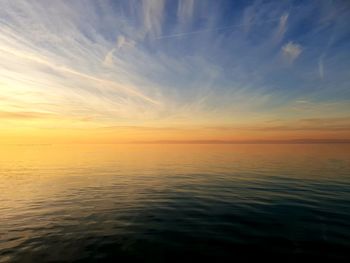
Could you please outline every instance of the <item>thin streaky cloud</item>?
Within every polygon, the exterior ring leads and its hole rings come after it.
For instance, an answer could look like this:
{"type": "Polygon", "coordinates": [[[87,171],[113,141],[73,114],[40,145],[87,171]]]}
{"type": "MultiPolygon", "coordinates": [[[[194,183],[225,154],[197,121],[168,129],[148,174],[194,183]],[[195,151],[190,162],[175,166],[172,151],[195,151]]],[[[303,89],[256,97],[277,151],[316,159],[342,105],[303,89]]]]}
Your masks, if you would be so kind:
{"type": "Polygon", "coordinates": [[[259,22],[246,24],[246,23],[239,24],[235,24],[222,27],[207,29],[193,31],[167,35],[163,35],[155,38],[155,39],[159,40],[163,39],[172,38],[182,37],[194,35],[203,33],[219,31],[245,27],[248,25],[259,25],[269,23],[280,20],[280,18],[272,18],[274,19],[270,19],[263,22],[259,22]]]}
{"type": "Polygon", "coordinates": [[[324,78],[324,54],[320,56],[318,63],[318,67],[320,79],[323,80],[324,78]]]}
{"type": "Polygon", "coordinates": [[[297,43],[290,41],[282,47],[283,54],[289,63],[293,63],[295,59],[296,60],[299,57],[303,50],[301,45],[297,43]]]}
{"type": "MultiPolygon", "coordinates": [[[[331,138],[347,136],[348,123],[341,118],[348,118],[350,110],[349,73],[350,62],[349,43],[350,28],[349,23],[350,10],[344,1],[250,1],[202,0],[198,1],[146,0],[97,1],[91,0],[61,1],[30,1],[13,0],[0,2],[0,110],[3,114],[0,130],[17,129],[23,125],[44,129],[107,127],[115,127],[110,136],[120,127],[135,127],[132,134],[142,134],[144,130],[136,127],[151,127],[147,133],[151,136],[153,127],[162,140],[185,131],[192,140],[201,129],[193,129],[188,133],[186,127],[219,127],[215,129],[204,129],[200,139],[222,139],[247,134],[277,136],[284,138],[289,134],[301,137],[305,131],[308,135],[331,138]],[[322,122],[305,122],[301,119],[323,119],[322,122]],[[45,116],[39,113],[48,113],[53,115],[45,116]]],[[[129,130],[120,128],[127,135],[129,130]]]]}
{"type": "Polygon", "coordinates": [[[4,52],[10,53],[12,55],[25,59],[30,60],[37,63],[42,64],[59,71],[65,72],[71,74],[90,80],[106,84],[105,87],[108,87],[108,89],[116,89],[137,97],[156,105],[160,105],[159,102],[148,97],[133,89],[123,86],[117,84],[112,81],[88,75],[66,67],[54,64],[44,59],[36,57],[30,54],[26,54],[9,48],[1,47],[0,45],[0,49],[4,52]]]}

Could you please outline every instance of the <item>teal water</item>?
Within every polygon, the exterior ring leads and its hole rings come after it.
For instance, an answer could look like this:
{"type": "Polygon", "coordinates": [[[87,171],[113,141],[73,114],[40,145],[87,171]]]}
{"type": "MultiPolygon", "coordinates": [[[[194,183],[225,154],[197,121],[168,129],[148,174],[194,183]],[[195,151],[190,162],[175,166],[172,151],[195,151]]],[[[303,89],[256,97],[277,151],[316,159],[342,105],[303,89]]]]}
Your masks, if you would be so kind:
{"type": "Polygon", "coordinates": [[[229,262],[253,259],[265,259],[292,262],[304,260],[350,261],[350,145],[340,144],[308,145],[92,145],[88,146],[76,145],[9,146],[0,150],[0,262],[105,262],[109,261],[176,262],[205,260],[229,262]]]}

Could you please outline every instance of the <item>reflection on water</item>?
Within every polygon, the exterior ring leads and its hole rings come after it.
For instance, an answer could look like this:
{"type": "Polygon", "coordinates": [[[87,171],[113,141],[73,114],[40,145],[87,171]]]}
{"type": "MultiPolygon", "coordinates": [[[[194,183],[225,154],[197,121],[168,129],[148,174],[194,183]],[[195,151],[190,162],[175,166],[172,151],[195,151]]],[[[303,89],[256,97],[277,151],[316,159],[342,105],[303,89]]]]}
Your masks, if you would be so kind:
{"type": "Polygon", "coordinates": [[[228,261],[265,257],[288,260],[309,259],[348,260],[350,245],[350,145],[321,145],[118,145],[12,146],[0,148],[0,262],[93,261],[103,261],[115,259],[155,262],[207,259],[228,261]]]}

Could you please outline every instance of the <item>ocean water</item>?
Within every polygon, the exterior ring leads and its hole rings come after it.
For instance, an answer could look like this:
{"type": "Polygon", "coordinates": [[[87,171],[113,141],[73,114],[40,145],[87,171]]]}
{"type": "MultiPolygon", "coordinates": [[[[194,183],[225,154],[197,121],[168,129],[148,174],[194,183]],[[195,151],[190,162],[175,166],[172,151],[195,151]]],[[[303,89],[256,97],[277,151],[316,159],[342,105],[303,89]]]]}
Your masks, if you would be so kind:
{"type": "Polygon", "coordinates": [[[350,144],[273,145],[164,145],[24,145],[1,147],[0,152],[0,262],[106,262],[110,261],[179,262],[206,260],[217,262],[234,262],[253,259],[267,259],[282,262],[296,262],[319,259],[331,262],[341,261],[350,262],[350,144]]]}

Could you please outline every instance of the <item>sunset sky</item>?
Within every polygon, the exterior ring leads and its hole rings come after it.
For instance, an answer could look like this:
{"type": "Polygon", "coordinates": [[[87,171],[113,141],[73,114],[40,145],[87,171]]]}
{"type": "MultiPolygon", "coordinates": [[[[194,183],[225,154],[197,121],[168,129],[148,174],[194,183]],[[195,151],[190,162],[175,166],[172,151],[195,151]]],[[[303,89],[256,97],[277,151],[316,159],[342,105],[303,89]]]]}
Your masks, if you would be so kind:
{"type": "Polygon", "coordinates": [[[159,1],[134,0],[116,1],[94,0],[88,1],[0,0],[0,143],[102,143],[168,141],[209,141],[214,140],[233,141],[309,139],[350,139],[350,1],[215,1],[207,0],[159,1]]]}

